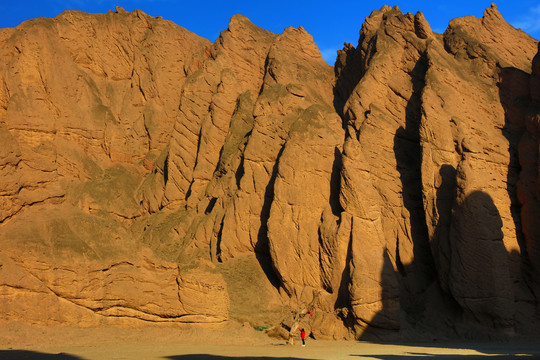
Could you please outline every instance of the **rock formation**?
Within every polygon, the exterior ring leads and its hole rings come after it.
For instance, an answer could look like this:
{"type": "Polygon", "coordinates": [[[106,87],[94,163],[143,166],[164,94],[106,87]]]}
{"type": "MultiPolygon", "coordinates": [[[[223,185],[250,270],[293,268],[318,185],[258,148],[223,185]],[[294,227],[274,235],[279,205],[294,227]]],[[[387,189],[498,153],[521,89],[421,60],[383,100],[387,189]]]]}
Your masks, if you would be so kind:
{"type": "Polygon", "coordinates": [[[52,19],[39,18],[0,32],[0,196],[0,307],[3,321],[19,320],[37,324],[59,323],[86,326],[112,324],[249,322],[254,326],[290,326],[291,315],[313,309],[302,325],[316,338],[396,338],[429,340],[433,338],[485,338],[536,334],[540,329],[540,229],[535,221],[540,210],[539,143],[540,64],[537,41],[506,23],[493,4],[480,19],[469,17],[452,20],[444,34],[434,33],[420,11],[414,16],[386,6],[366,17],[357,47],[345,43],[333,68],[324,62],[311,36],[302,28],[288,28],[278,35],[260,28],[236,14],[214,44],[160,18],[119,8],[104,15],[67,11],[52,19]]]}

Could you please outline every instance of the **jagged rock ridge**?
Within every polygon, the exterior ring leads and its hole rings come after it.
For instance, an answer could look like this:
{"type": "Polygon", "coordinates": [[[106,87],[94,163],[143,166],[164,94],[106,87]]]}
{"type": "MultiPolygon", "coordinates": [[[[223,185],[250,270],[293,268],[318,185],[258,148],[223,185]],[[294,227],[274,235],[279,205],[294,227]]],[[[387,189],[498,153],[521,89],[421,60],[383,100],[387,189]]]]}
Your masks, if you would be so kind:
{"type": "Polygon", "coordinates": [[[270,33],[237,14],[213,44],[163,19],[151,17],[140,11],[90,15],[70,10],[53,19],[36,19],[0,32],[0,135],[5,145],[0,152],[1,305],[4,319],[43,323],[57,322],[93,326],[106,323],[222,323],[232,319],[262,325],[291,326],[285,314],[311,306],[316,310],[306,325],[316,338],[398,337],[420,339],[435,337],[481,337],[535,334],[540,327],[540,242],[537,218],[540,195],[539,163],[538,58],[537,41],[506,23],[493,4],[480,19],[468,17],[453,20],[444,34],[434,33],[420,12],[414,16],[386,6],[366,17],[357,47],[348,44],[339,52],[334,68],[325,64],[310,35],[302,28],[288,28],[281,34],[270,33]]]}

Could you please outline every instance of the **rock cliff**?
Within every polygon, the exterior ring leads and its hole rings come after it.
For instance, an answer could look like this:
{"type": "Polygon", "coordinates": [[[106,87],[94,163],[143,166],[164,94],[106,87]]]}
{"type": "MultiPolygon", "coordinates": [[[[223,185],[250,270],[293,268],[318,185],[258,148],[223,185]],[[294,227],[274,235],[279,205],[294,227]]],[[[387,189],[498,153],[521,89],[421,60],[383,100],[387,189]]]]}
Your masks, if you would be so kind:
{"type": "Polygon", "coordinates": [[[224,324],[232,320],[276,329],[293,327],[293,316],[313,309],[313,316],[299,316],[314,338],[395,338],[429,340],[436,338],[485,338],[532,335],[540,331],[540,229],[536,221],[540,208],[539,146],[540,124],[540,62],[537,40],[507,24],[493,4],[482,16],[453,19],[444,34],[434,33],[420,11],[414,16],[386,6],[366,17],[357,47],[346,43],[333,68],[325,63],[312,38],[303,28],[288,28],[278,35],[260,28],[236,14],[214,44],[170,22],[136,11],[129,13],[120,8],[103,15],[68,11],[53,19],[39,18],[0,32],[0,241],[0,307],[3,321],[21,320],[34,324],[61,323],[82,326],[195,323],[224,324]]]}

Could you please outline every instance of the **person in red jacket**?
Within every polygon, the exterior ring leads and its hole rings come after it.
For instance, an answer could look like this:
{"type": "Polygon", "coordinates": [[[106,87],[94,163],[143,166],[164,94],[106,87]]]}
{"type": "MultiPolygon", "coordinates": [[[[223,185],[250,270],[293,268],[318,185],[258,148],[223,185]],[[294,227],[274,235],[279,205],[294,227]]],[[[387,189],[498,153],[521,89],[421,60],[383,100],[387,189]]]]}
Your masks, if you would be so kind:
{"type": "Polygon", "coordinates": [[[302,346],[305,347],[305,330],[304,328],[300,328],[301,337],[302,341],[302,346]]]}

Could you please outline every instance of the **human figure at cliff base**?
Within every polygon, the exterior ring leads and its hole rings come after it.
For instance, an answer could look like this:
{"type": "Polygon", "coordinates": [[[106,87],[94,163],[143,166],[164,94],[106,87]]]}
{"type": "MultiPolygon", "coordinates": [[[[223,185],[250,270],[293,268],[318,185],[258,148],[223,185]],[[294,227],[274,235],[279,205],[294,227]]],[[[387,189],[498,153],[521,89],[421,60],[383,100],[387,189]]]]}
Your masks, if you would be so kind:
{"type": "Polygon", "coordinates": [[[302,345],[302,347],[305,347],[305,337],[306,333],[304,328],[300,328],[299,330],[301,335],[302,345]]]}

